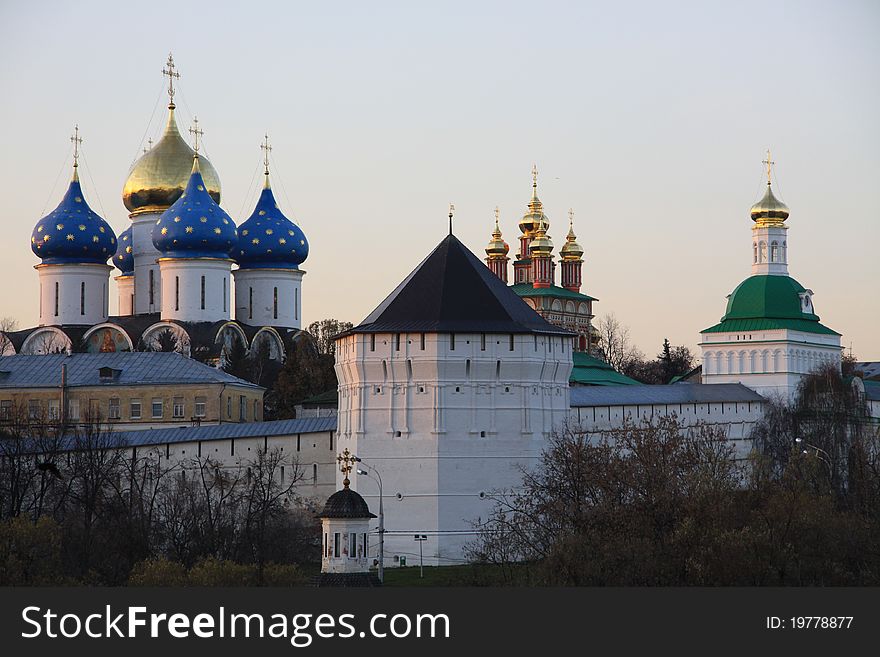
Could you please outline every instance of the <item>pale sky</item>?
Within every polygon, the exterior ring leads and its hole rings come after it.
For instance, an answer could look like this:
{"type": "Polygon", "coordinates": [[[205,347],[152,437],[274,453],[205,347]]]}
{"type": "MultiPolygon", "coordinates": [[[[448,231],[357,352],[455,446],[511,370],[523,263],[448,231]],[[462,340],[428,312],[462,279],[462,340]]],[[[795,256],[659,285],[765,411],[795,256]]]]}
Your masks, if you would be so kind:
{"type": "Polygon", "coordinates": [[[72,128],[78,122],[84,142],[81,176],[88,203],[120,234],[130,223],[120,197],[123,184],[146,139],[161,134],[167,101],[161,71],[170,50],[181,73],[178,117],[182,132],[197,114],[209,157],[222,179],[222,206],[241,224],[257,200],[262,136],[268,130],[273,146],[273,180],[279,205],[304,229],[311,245],[302,291],[304,322],[330,317],[359,323],[446,234],[448,203],[456,205],[455,233],[482,258],[498,204],[505,238],[515,248],[518,222],[529,198],[533,161],[539,168],[539,189],[557,251],[564,241],[571,206],[580,243],[586,248],[583,291],[597,298],[596,316],[614,312],[648,356],[656,354],[663,339],[695,348],[701,331],[724,313],[726,295],[751,271],[750,205],[761,196],[765,149],[771,148],[776,165],[774,190],[791,208],[788,237],[790,274],[815,293],[817,313],[861,359],[880,359],[878,286],[880,230],[880,4],[876,0],[763,2],[363,2],[27,2],[4,0],[0,4],[0,122],[4,126],[0,166],[4,226],[0,267],[0,316],[14,316],[24,328],[38,321],[38,281],[28,241],[34,224],[58,204],[70,176],[72,128]]]}

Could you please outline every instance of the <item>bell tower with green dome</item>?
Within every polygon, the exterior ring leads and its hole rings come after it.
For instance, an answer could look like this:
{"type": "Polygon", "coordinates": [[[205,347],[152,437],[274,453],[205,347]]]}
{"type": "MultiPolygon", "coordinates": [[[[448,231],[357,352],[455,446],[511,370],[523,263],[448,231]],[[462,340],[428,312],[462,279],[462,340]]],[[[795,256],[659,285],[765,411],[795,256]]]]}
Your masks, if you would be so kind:
{"type": "Polygon", "coordinates": [[[752,206],[752,275],[737,286],[729,296],[726,311],[720,322],[701,331],[702,383],[742,383],[762,395],[792,398],[803,375],[829,364],[839,367],[842,348],[840,334],[821,324],[813,306],[813,293],[788,275],[787,221],[789,208],[773,194],[771,183],[772,160],[769,151],[764,162],[767,168],[767,187],[762,199],[752,206]]]}

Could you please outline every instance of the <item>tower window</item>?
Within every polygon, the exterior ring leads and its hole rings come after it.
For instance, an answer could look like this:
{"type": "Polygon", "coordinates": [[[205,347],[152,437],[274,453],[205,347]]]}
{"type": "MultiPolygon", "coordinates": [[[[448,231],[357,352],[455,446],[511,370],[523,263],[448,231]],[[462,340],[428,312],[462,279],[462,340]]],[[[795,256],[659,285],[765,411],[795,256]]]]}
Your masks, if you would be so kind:
{"type": "Polygon", "coordinates": [[[253,288],[249,286],[249,301],[248,318],[252,320],[253,314],[253,288]]]}
{"type": "Polygon", "coordinates": [[[278,288],[274,286],[273,291],[273,315],[274,319],[278,319],[278,288]]]}
{"type": "Polygon", "coordinates": [[[225,313],[227,309],[227,281],[224,276],[223,280],[222,295],[223,297],[222,301],[223,311],[225,313]]]}
{"type": "Polygon", "coordinates": [[[206,283],[205,276],[201,276],[200,281],[200,306],[203,311],[205,308],[205,293],[206,283]]]}
{"type": "Polygon", "coordinates": [[[420,339],[420,346],[421,350],[425,350],[426,340],[425,334],[421,332],[420,339]]]}
{"type": "Polygon", "coordinates": [[[375,338],[375,334],[371,334],[370,337],[370,351],[375,351],[375,345],[376,341],[375,338]]]}
{"type": "Polygon", "coordinates": [[[778,243],[774,241],[771,246],[770,258],[771,262],[776,262],[780,259],[778,258],[779,252],[779,248],[778,243]]]}
{"type": "Polygon", "coordinates": [[[150,268],[149,273],[148,293],[149,299],[149,303],[151,306],[154,305],[154,270],[150,268]]]}
{"type": "Polygon", "coordinates": [[[294,293],[295,291],[295,319],[298,319],[299,301],[298,295],[299,289],[295,287],[294,293]]]}
{"type": "Polygon", "coordinates": [[[81,282],[81,290],[80,307],[81,315],[85,315],[85,282],[81,282]]]}
{"type": "Polygon", "coordinates": [[[510,334],[509,339],[509,351],[514,351],[514,334],[510,334]]]}
{"type": "Polygon", "coordinates": [[[175,310],[179,312],[179,277],[175,275],[175,310]]]}
{"type": "Polygon", "coordinates": [[[483,332],[483,334],[481,334],[481,351],[485,351],[486,349],[486,336],[483,332]]]}
{"type": "Polygon", "coordinates": [[[400,350],[401,333],[397,333],[396,335],[395,333],[395,350],[398,351],[400,350]]]}
{"type": "Polygon", "coordinates": [[[451,332],[450,337],[450,350],[455,350],[455,334],[451,332]]]}

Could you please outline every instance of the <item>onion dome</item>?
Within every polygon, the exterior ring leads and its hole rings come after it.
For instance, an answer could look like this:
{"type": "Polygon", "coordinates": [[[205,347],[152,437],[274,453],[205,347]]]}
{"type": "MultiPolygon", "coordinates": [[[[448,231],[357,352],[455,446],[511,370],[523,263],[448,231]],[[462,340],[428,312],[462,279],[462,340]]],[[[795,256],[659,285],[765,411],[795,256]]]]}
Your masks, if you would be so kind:
{"type": "Polygon", "coordinates": [[[761,200],[754,204],[751,208],[750,212],[752,220],[761,225],[782,225],[789,215],[789,208],[773,194],[770,182],[768,181],[765,193],[761,200]]]}
{"type": "Polygon", "coordinates": [[[532,196],[528,204],[528,210],[523,216],[519,223],[519,227],[523,235],[531,234],[537,229],[539,223],[543,222],[548,230],[550,225],[549,221],[543,210],[543,205],[537,195],[537,170],[533,166],[533,187],[532,196]]]}
{"type": "Polygon", "coordinates": [[[560,250],[560,255],[563,260],[580,260],[584,253],[583,247],[577,242],[577,238],[573,230],[573,212],[570,211],[570,228],[567,235],[565,243],[560,250]]]}
{"type": "Polygon", "coordinates": [[[323,509],[319,515],[320,518],[375,518],[376,516],[370,512],[367,504],[361,495],[349,488],[346,478],[344,484],[344,488],[331,495],[327,500],[323,509]]]}
{"type": "Polygon", "coordinates": [[[535,231],[535,236],[529,244],[529,252],[532,257],[549,257],[554,247],[552,242],[546,233],[549,223],[540,220],[535,231]]]}
{"type": "Polygon", "coordinates": [[[104,264],[116,252],[116,235],[107,222],[92,210],[84,199],[77,171],[76,153],[75,155],[74,173],[67,191],[60,203],[54,210],[38,222],[32,233],[31,242],[32,251],[42,260],[43,264],[86,263],[104,264]]]}
{"type": "Polygon", "coordinates": [[[130,227],[119,236],[116,252],[113,259],[113,263],[121,272],[121,276],[130,276],[134,274],[134,258],[132,248],[132,228],[130,227]]]}
{"type": "Polygon", "coordinates": [[[216,258],[227,259],[237,241],[237,232],[234,223],[227,213],[217,204],[206,188],[200,169],[200,158],[194,157],[192,161],[192,172],[185,190],[178,200],[161,215],[152,230],[152,240],[154,245],[166,258],[216,258]]]}
{"type": "MultiPolygon", "coordinates": [[[[189,179],[195,152],[180,135],[175,119],[173,101],[169,106],[168,120],[162,137],[155,145],[138,159],[131,171],[123,189],[123,201],[127,209],[134,215],[149,212],[160,212],[166,210],[180,198],[189,179]]],[[[220,182],[216,171],[208,160],[202,156],[198,155],[203,185],[215,203],[220,203],[220,182]]]]}
{"type": "Polygon", "coordinates": [[[488,257],[495,259],[505,258],[509,251],[509,245],[502,239],[502,235],[499,224],[498,208],[496,208],[495,228],[492,233],[492,238],[489,242],[485,250],[488,257]]]}
{"type": "Polygon", "coordinates": [[[262,147],[266,150],[264,187],[252,215],[239,227],[237,247],[232,254],[241,269],[273,268],[278,269],[295,269],[308,258],[309,246],[303,231],[281,212],[275,199],[269,182],[268,159],[268,136],[266,145],[262,147]]]}

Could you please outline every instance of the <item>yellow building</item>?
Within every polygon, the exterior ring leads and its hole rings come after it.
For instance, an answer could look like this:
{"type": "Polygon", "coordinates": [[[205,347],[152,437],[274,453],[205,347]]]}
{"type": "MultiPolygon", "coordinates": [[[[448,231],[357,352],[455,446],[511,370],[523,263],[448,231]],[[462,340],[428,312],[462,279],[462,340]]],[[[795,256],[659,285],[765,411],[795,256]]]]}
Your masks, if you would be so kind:
{"type": "Polygon", "coordinates": [[[93,422],[111,425],[114,429],[125,430],[262,421],[264,388],[230,375],[223,371],[173,352],[118,352],[35,355],[0,356],[0,423],[23,420],[52,423],[81,424],[93,422]]]}

